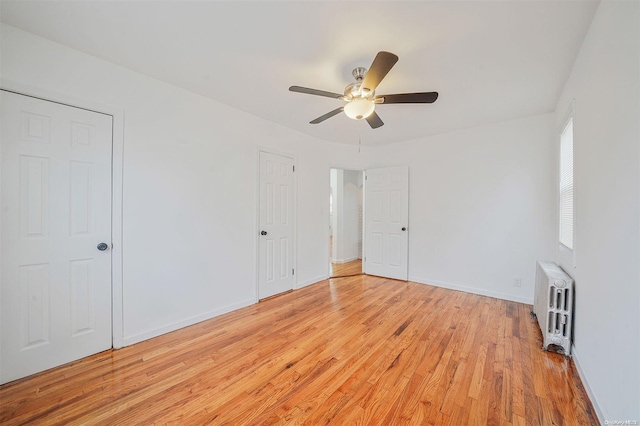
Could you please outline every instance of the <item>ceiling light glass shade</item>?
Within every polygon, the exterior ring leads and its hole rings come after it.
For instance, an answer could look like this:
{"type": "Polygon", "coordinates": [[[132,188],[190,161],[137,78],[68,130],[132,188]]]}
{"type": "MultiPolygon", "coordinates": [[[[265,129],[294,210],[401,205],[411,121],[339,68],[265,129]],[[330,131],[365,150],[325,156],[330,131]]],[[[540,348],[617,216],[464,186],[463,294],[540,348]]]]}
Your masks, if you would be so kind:
{"type": "Polygon", "coordinates": [[[354,99],[344,106],[344,111],[347,116],[352,119],[358,120],[366,118],[373,113],[375,108],[375,104],[373,100],[367,99],[354,99]]]}

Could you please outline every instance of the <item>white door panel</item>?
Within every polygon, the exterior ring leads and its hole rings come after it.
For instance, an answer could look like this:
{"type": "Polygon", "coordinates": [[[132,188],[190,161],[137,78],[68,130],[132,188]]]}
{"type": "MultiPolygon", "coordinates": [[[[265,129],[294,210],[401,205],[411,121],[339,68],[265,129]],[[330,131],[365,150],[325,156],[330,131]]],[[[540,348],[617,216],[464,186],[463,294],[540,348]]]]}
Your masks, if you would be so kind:
{"type": "Polygon", "coordinates": [[[371,169],[366,171],[365,192],[365,242],[366,246],[364,268],[365,273],[397,279],[407,280],[408,268],[408,167],[391,167],[389,168],[371,169]]]}
{"type": "Polygon", "coordinates": [[[261,299],[293,289],[294,271],[293,261],[294,257],[293,244],[294,226],[293,222],[294,212],[293,194],[294,192],[293,159],[266,152],[260,152],[260,214],[259,271],[259,298],[261,299]]]}
{"type": "Polygon", "coordinates": [[[112,120],[110,116],[8,92],[2,91],[1,200],[1,299],[0,384],[84,357],[111,347],[111,252],[96,250],[100,242],[111,243],[111,184],[112,120]]]}

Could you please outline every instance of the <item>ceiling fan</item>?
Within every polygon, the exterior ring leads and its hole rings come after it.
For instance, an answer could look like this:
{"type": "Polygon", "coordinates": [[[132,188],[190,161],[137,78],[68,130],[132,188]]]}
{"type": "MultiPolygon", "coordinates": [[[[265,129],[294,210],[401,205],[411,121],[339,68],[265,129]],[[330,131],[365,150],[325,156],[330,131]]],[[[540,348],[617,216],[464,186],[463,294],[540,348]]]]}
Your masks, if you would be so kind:
{"type": "Polygon", "coordinates": [[[438,97],[438,92],[426,92],[380,95],[375,96],[375,89],[395,64],[398,60],[398,56],[389,52],[379,51],[369,69],[358,67],[354,69],[352,73],[356,81],[346,86],[343,95],[336,93],[297,86],[290,86],[289,91],[339,99],[348,103],[311,121],[310,124],[318,124],[344,111],[349,118],[356,120],[365,119],[373,130],[380,127],[384,124],[375,111],[375,106],[379,104],[424,103],[434,103],[438,97]]]}

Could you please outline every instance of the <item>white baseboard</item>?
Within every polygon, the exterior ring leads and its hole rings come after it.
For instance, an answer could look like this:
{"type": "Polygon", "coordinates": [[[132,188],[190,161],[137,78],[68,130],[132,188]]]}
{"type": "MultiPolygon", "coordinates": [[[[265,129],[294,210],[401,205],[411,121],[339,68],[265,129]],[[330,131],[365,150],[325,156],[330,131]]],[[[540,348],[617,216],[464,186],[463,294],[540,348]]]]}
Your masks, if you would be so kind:
{"type": "Polygon", "coordinates": [[[323,275],[315,278],[303,281],[297,283],[294,289],[295,290],[308,286],[315,283],[329,279],[329,275],[323,275]]]}
{"type": "Polygon", "coordinates": [[[179,321],[141,333],[131,336],[122,337],[122,346],[127,346],[147,340],[176,330],[213,318],[238,309],[251,305],[255,303],[255,299],[251,298],[211,311],[196,315],[183,320],[179,321]]]}
{"type": "Polygon", "coordinates": [[[522,297],[474,287],[455,284],[447,283],[439,281],[426,279],[410,275],[409,280],[417,283],[435,286],[475,294],[516,302],[532,305],[533,303],[533,298],[522,297]]]}
{"type": "Polygon", "coordinates": [[[333,258],[332,263],[341,264],[346,263],[360,259],[362,258],[357,256],[356,256],[354,257],[353,257],[345,259],[334,259],[333,258]]]}
{"type": "Polygon", "coordinates": [[[578,352],[576,350],[575,345],[572,345],[571,350],[573,362],[574,362],[579,376],[585,389],[588,396],[595,410],[595,413],[601,425],[605,423],[605,417],[597,402],[588,380],[580,363],[579,356],[578,352]]]}

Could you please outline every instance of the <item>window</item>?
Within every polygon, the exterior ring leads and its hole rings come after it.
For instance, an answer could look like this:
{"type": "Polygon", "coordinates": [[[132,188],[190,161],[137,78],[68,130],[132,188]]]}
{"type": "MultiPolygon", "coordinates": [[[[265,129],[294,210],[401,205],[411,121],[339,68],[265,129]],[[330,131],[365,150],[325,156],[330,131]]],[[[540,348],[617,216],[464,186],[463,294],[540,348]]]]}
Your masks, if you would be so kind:
{"type": "Polygon", "coordinates": [[[574,199],[573,176],[573,165],[574,161],[573,154],[573,118],[571,117],[568,121],[561,134],[560,141],[560,161],[559,214],[559,242],[569,249],[573,250],[574,236],[574,199]]]}

